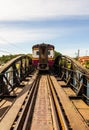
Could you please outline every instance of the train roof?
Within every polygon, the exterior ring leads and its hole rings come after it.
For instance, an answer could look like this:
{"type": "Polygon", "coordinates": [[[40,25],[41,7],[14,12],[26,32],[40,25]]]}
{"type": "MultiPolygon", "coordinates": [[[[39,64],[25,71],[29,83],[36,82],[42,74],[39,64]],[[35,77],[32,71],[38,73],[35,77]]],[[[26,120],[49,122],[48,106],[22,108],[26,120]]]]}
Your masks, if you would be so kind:
{"type": "Polygon", "coordinates": [[[34,48],[38,48],[40,46],[45,46],[52,47],[54,50],[54,45],[43,43],[41,44],[36,44],[32,46],[32,50],[34,48]]]}

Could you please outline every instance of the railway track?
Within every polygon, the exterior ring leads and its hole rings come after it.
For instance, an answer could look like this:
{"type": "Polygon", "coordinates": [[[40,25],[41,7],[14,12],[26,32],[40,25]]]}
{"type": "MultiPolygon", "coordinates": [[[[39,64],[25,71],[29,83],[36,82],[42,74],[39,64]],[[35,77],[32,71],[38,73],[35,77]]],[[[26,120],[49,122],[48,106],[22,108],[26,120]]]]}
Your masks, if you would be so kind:
{"type": "Polygon", "coordinates": [[[49,75],[40,75],[42,76],[38,76],[36,80],[34,82],[31,87],[31,89],[28,93],[27,97],[26,97],[24,102],[13,124],[10,129],[13,130],[37,130],[35,129],[43,130],[41,129],[48,130],[59,130],[64,129],[62,130],[67,130],[69,129],[69,125],[64,112],[57,96],[57,94],[54,87],[55,86],[52,81],[49,75]]]}
{"type": "Polygon", "coordinates": [[[68,98],[65,93],[63,89],[60,87],[59,86],[54,76],[48,75],[41,75],[37,73],[36,76],[35,75],[31,84],[27,83],[27,87],[26,90],[22,91],[22,92],[18,97],[17,104],[16,102],[11,106],[12,111],[8,111],[8,115],[0,125],[0,129],[3,130],[3,129],[10,130],[73,130],[79,129],[84,130],[82,129],[87,130],[87,128],[85,124],[83,124],[84,122],[81,117],[80,118],[78,111],[77,113],[76,109],[68,98]],[[10,122],[6,123],[6,125],[4,128],[3,126],[8,119],[8,117],[10,120],[10,122]],[[12,117],[9,118],[9,116],[10,116],[12,117]],[[77,123],[76,121],[77,119],[77,123]],[[73,114],[70,114],[71,113],[73,114]],[[74,125],[75,124],[77,125],[74,125]]]}

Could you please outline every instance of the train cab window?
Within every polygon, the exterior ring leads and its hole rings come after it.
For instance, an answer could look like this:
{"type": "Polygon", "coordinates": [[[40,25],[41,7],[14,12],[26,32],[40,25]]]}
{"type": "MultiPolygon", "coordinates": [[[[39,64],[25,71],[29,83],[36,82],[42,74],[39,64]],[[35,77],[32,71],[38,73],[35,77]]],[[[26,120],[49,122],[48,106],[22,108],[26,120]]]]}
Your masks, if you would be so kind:
{"type": "Polygon", "coordinates": [[[50,55],[50,51],[48,49],[48,55],[50,55]]]}
{"type": "Polygon", "coordinates": [[[38,52],[37,50],[36,55],[39,55],[39,51],[38,52]]]}

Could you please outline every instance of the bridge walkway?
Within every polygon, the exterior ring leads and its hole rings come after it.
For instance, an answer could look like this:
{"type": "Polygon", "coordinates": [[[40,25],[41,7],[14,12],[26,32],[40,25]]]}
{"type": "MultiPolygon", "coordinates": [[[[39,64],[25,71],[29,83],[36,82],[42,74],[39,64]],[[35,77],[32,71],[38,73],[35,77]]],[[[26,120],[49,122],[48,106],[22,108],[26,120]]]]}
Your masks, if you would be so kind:
{"type": "MultiPolygon", "coordinates": [[[[89,118],[89,106],[86,104],[80,99],[74,99],[75,95],[74,91],[66,85],[64,81],[57,81],[57,80],[54,76],[50,76],[52,81],[55,85],[54,87],[55,87],[56,92],[59,102],[60,102],[63,109],[64,113],[67,118],[66,119],[69,124],[68,125],[69,129],[77,130],[81,129],[82,130],[88,130],[89,128],[88,124],[89,118]]],[[[44,75],[43,76],[40,80],[37,97],[36,99],[36,103],[34,109],[32,109],[33,113],[33,116],[31,125],[30,130],[37,130],[35,129],[44,130],[54,130],[54,129],[57,124],[55,124],[54,120],[52,107],[51,102],[51,94],[47,84],[47,77],[48,76],[44,75]]],[[[36,77],[36,75],[32,77],[34,78],[29,78],[28,83],[26,83],[26,87],[18,94],[17,99],[16,99],[11,107],[4,116],[0,123],[0,130],[4,130],[2,129],[9,130],[16,130],[15,128],[16,122],[18,122],[17,118],[17,114],[19,117],[21,113],[21,110],[19,113],[19,110],[24,108],[24,106],[22,105],[25,99],[26,98],[29,91],[29,89],[30,85],[33,79],[33,82],[36,77]]],[[[57,129],[56,127],[56,130],[59,130],[59,128],[57,129]]],[[[59,112],[59,108],[57,108],[58,110],[59,112]]]]}

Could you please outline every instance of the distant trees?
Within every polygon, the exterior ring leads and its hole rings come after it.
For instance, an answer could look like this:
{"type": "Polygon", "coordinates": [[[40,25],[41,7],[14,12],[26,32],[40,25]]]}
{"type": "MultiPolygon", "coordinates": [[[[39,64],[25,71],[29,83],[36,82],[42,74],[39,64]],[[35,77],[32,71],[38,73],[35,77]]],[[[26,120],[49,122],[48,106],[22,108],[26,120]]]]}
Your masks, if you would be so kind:
{"type": "MultiPolygon", "coordinates": [[[[8,55],[2,55],[0,58],[0,65],[5,63],[14,58],[18,56],[23,55],[23,54],[11,55],[12,54],[8,55]]],[[[32,57],[32,54],[28,54],[28,56],[32,57]]]]}
{"type": "Polygon", "coordinates": [[[89,61],[86,61],[84,65],[88,70],[89,68],[89,61]]]}
{"type": "Polygon", "coordinates": [[[0,64],[3,64],[14,58],[18,56],[19,55],[13,55],[9,54],[11,55],[2,55],[0,58],[0,64]]]}
{"type": "Polygon", "coordinates": [[[62,55],[61,54],[60,52],[54,51],[54,60],[58,55],[62,55]]]}

